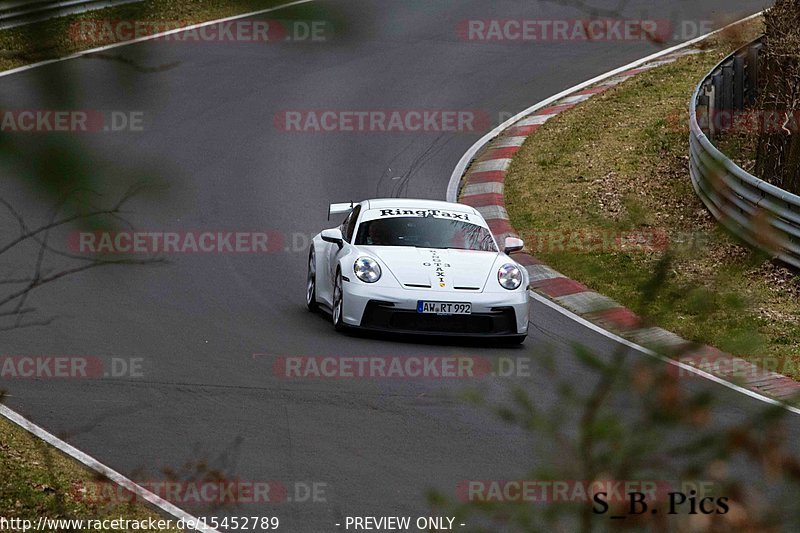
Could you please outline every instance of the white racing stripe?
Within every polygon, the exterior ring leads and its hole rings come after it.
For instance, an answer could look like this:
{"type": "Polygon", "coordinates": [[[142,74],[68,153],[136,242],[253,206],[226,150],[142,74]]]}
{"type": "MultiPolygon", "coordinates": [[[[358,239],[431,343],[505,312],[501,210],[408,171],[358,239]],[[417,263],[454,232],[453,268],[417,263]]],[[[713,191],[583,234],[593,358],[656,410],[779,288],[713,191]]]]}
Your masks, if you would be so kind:
{"type": "MultiPolygon", "coordinates": [[[[761,16],[763,11],[749,16],[702,36],[661,51],[598,76],[552,96],[528,108],[509,119],[492,130],[480,139],[464,154],[451,175],[446,194],[446,201],[457,202],[460,185],[466,169],[480,150],[487,144],[506,130],[537,111],[587,88],[653,61],[661,57],[680,51],[734,26],[761,16]]],[[[557,311],[569,319],[618,343],[668,364],[673,365],[735,391],[768,404],[782,407],[794,414],[800,414],[800,409],[741,386],[687,364],[662,355],[613,333],[583,318],[540,294],[528,291],[531,298],[557,311]]],[[[562,276],[549,267],[541,265],[535,267],[544,270],[544,277],[562,276]]],[[[538,124],[542,117],[533,116],[529,119],[531,124],[538,124]]]]}
{"type": "Polygon", "coordinates": [[[519,122],[514,123],[514,126],[527,126],[542,125],[551,119],[557,116],[557,113],[551,113],[553,114],[535,115],[531,116],[519,121],[519,122]]]}
{"type": "MultiPolygon", "coordinates": [[[[92,457],[53,435],[4,405],[0,404],[0,415],[96,472],[104,476],[169,515],[179,520],[199,522],[197,518],[141,486],[92,457]]],[[[297,0],[292,2],[274,7],[201,23],[189,26],[83,51],[59,58],[52,59],[0,72],[0,77],[7,76],[44,66],[81,57],[86,55],[154,39],[165,36],[208,26],[258,15],[315,1],[316,0],[297,0]]],[[[210,527],[202,527],[196,530],[211,533],[221,533],[210,527]]]]}
{"type": "Polygon", "coordinates": [[[462,197],[484,194],[503,194],[504,188],[504,184],[500,182],[486,182],[482,183],[475,183],[466,185],[462,191],[462,197]]]}
{"type": "Polygon", "coordinates": [[[569,319],[617,343],[628,347],[634,350],[665,363],[680,368],[685,371],[692,373],[740,393],[768,404],[782,407],[795,414],[800,414],[800,409],[745,388],[695,367],[668,357],[646,348],[606,330],[553,302],[548,298],[533,291],[529,291],[529,296],[534,300],[560,313],[569,319]]]}
{"type": "Polygon", "coordinates": [[[500,159],[493,159],[481,162],[476,164],[473,169],[475,173],[482,172],[502,172],[506,171],[511,162],[511,158],[502,158],[500,159]]]}
{"type": "MultiPolygon", "coordinates": [[[[146,489],[92,457],[41,428],[6,406],[0,404],[0,415],[93,470],[113,481],[168,514],[178,519],[197,521],[195,517],[146,489]]],[[[462,157],[451,176],[447,192],[447,201],[456,202],[458,188],[465,169],[479,149],[511,125],[530,114],[558,100],[625,71],[694,44],[725,29],[725,28],[662,51],[604,74],[553,96],[523,111],[500,125],[478,141],[462,157]]],[[[800,414],[800,410],[736,385],[692,366],[670,359],[638,345],[603,329],[541,296],[531,292],[531,298],[553,309],[574,321],[614,341],[669,364],[674,365],[746,395],[772,405],[781,405],[793,413],[800,414]]],[[[138,43],[198,28],[254,16],[315,1],[311,0],[298,0],[285,4],[266,9],[202,23],[78,52],[64,57],[52,59],[0,72],[0,77],[14,74],[98,52],[138,43]]],[[[210,527],[199,530],[213,533],[219,533],[210,527]]],[[[758,13],[738,22],[749,20],[762,14],[758,13]]]]}
{"type": "MultiPolygon", "coordinates": [[[[43,429],[4,405],[0,404],[0,415],[24,429],[62,452],[78,461],[94,471],[102,475],[144,500],[179,520],[198,522],[198,519],[182,510],[176,506],[137,484],[133,481],[43,429]]],[[[196,530],[211,533],[219,533],[216,529],[205,527],[196,530]]]]}
{"type": "Polygon", "coordinates": [[[46,60],[31,64],[0,72],[0,77],[7,76],[48,65],[81,57],[86,55],[133,44],[200,28],[259,15],[290,7],[308,3],[316,0],[297,0],[286,4],[247,13],[200,23],[188,26],[124,41],[82,51],[63,57],[46,60]]]}

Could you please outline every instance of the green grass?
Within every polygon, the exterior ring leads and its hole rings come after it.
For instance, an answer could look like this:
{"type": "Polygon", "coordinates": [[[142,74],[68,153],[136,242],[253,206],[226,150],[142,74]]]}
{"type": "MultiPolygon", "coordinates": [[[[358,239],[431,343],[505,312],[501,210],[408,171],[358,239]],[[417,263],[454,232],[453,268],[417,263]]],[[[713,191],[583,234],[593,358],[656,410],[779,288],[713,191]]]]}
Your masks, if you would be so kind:
{"type": "MultiPolygon", "coordinates": [[[[269,8],[289,3],[289,0],[148,0],[130,4],[63,17],[15,28],[0,31],[0,71],[66,55],[102,45],[107,43],[86,41],[73,38],[70,29],[76,24],[86,20],[95,21],[100,20],[162,22],[173,24],[184,22],[188,24],[201,22],[269,8]]],[[[322,19],[333,23],[332,15],[314,4],[307,4],[265,16],[278,19],[282,17],[293,18],[322,19]]]]}
{"type": "Polygon", "coordinates": [[[143,505],[134,502],[110,504],[99,498],[81,498],[78,489],[95,487],[99,479],[96,474],[0,416],[0,516],[9,519],[26,519],[35,522],[41,517],[68,519],[110,519],[147,520],[150,516],[156,521],[167,518],[156,513],[143,505]]]}
{"type": "Polygon", "coordinates": [[[642,74],[559,115],[530,136],[513,161],[506,179],[506,204],[512,222],[530,246],[530,251],[552,267],[633,309],[652,324],[666,328],[691,341],[709,344],[754,362],[759,361],[799,379],[800,375],[800,328],[796,328],[800,283],[793,273],[741,245],[720,229],[693,191],[688,172],[688,132],[686,128],[688,101],[698,81],[722,58],[744,41],[759,34],[760,20],[733,34],[721,36],[700,53],[642,74]],[[668,236],[670,245],[652,249],[612,246],[599,250],[540,245],[543,232],[559,235],[580,230],[588,232],[642,233],[668,236]]]}

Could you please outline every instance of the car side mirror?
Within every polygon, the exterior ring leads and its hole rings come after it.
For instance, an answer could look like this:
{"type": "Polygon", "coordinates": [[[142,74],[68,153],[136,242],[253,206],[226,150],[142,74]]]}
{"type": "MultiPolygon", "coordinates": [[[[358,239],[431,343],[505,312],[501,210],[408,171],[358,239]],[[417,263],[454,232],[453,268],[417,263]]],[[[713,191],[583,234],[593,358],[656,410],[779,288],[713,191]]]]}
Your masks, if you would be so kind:
{"type": "Polygon", "coordinates": [[[524,249],[524,241],[518,238],[512,237],[506,237],[504,244],[504,253],[508,254],[520,251],[524,249]]]}
{"type": "Polygon", "coordinates": [[[335,228],[333,229],[328,229],[321,232],[321,239],[326,242],[336,244],[340,250],[343,246],[344,239],[340,229],[335,228]]]}

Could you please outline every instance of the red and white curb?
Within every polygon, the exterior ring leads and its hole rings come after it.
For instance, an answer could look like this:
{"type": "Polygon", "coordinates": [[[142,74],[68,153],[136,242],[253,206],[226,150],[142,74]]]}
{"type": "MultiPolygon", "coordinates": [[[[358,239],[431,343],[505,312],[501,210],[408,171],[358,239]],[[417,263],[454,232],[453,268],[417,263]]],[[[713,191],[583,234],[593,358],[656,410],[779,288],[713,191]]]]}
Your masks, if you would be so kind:
{"type": "MultiPolygon", "coordinates": [[[[570,315],[580,317],[599,330],[617,333],[639,347],[657,347],[679,361],[678,367],[692,375],[715,376],[717,382],[726,383],[740,392],[750,391],[768,401],[787,401],[800,396],[800,383],[779,373],[762,369],[744,360],[724,353],[710,346],[699,346],[661,328],[647,327],[635,313],[609,298],[591,290],[579,282],[568,278],[527,253],[514,254],[514,258],[529,271],[532,291],[568,311],[570,315]]],[[[454,173],[448,189],[448,201],[457,201],[475,207],[484,217],[493,233],[500,242],[507,236],[518,236],[511,224],[504,203],[504,180],[513,157],[528,137],[554,117],[642,72],[670,63],[682,56],[699,52],[690,46],[714,33],[672,48],[611,72],[559,94],[519,114],[491,132],[467,152],[454,173]]]]}

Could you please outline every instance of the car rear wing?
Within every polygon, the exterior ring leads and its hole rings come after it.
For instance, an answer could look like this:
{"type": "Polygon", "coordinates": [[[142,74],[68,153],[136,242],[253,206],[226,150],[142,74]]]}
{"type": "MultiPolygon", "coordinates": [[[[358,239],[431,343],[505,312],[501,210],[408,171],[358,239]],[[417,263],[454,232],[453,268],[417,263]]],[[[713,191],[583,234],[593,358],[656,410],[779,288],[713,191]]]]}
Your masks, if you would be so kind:
{"type": "Polygon", "coordinates": [[[348,203],[338,203],[330,204],[328,214],[328,221],[331,217],[333,215],[345,214],[349,213],[353,210],[354,206],[353,201],[348,203]]]}

